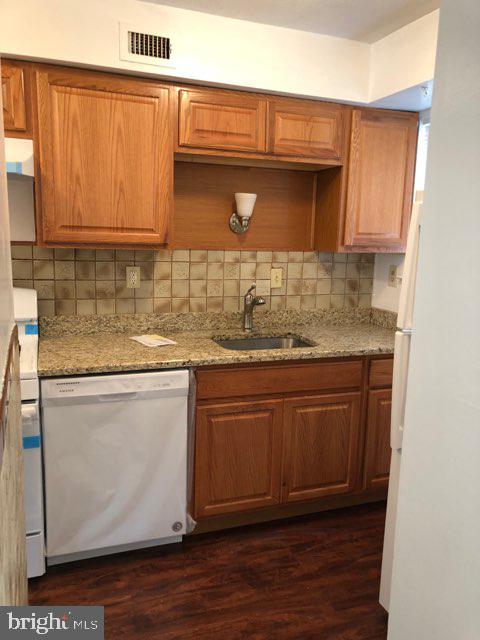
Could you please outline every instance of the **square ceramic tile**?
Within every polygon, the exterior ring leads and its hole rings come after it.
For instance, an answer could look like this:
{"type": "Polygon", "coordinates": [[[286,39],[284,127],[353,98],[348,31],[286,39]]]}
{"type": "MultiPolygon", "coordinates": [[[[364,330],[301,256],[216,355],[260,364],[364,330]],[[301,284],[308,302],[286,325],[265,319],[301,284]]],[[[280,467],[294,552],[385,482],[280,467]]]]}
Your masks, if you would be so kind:
{"type": "Polygon", "coordinates": [[[76,283],[76,299],[94,299],[96,296],[95,285],[95,281],[81,281],[76,283]]]}
{"type": "Polygon", "coordinates": [[[33,246],[33,258],[36,259],[40,259],[44,260],[53,259],[53,249],[49,248],[39,247],[33,246]]]}
{"type": "Polygon", "coordinates": [[[193,263],[202,263],[207,262],[207,251],[205,250],[190,250],[190,262],[193,263]]]}
{"type": "Polygon", "coordinates": [[[172,280],[172,297],[179,298],[185,297],[189,297],[189,280],[172,280]]]}
{"type": "Polygon", "coordinates": [[[124,262],[127,261],[134,261],[135,259],[135,254],[134,250],[115,250],[115,260],[124,262]]]}
{"type": "Polygon", "coordinates": [[[154,313],[167,313],[171,312],[171,300],[170,298],[166,299],[160,298],[158,299],[154,299],[153,309],[154,313]]]}
{"type": "Polygon", "coordinates": [[[154,282],[154,298],[171,298],[171,293],[172,285],[171,280],[159,280],[154,282]]]}
{"type": "Polygon", "coordinates": [[[190,263],[190,281],[197,280],[205,280],[207,273],[207,264],[204,262],[197,263],[190,263]]]}
{"type": "Polygon", "coordinates": [[[170,262],[172,258],[172,252],[168,250],[165,250],[161,249],[163,250],[158,250],[154,252],[154,257],[155,261],[168,262],[170,262]]]}
{"type": "Polygon", "coordinates": [[[255,251],[243,251],[242,249],[240,256],[241,262],[248,262],[246,263],[256,262],[257,258],[257,252],[255,251]]]}
{"type": "MultiPolygon", "coordinates": [[[[116,281],[115,286],[115,297],[118,299],[133,299],[135,289],[127,287],[125,282],[116,281]]],[[[78,293],[78,282],[77,284],[77,295],[78,293]]]]}
{"type": "Polygon", "coordinates": [[[96,286],[96,299],[109,299],[115,297],[115,283],[112,281],[99,281],[97,280],[95,284],[96,286]]]}
{"type": "Polygon", "coordinates": [[[300,309],[301,307],[301,300],[300,296],[293,296],[287,295],[286,298],[286,309],[300,309]]]}
{"type": "Polygon", "coordinates": [[[303,261],[308,263],[309,262],[317,262],[317,259],[316,252],[313,251],[303,252],[303,261]]]}
{"type": "Polygon", "coordinates": [[[239,295],[239,281],[237,280],[225,280],[224,283],[224,296],[227,297],[238,297],[239,295]]]}
{"type": "Polygon", "coordinates": [[[346,273],[346,277],[349,278],[358,278],[360,273],[360,263],[350,262],[348,264],[347,262],[346,273]]]}
{"type": "Polygon", "coordinates": [[[207,261],[210,263],[216,263],[223,262],[224,260],[224,251],[222,250],[208,250],[207,255],[207,261]]]}
{"type": "Polygon", "coordinates": [[[290,278],[287,282],[287,296],[296,295],[297,295],[301,294],[302,286],[302,282],[300,279],[296,279],[290,280],[290,278]]]}
{"type": "Polygon", "coordinates": [[[51,316],[55,315],[55,304],[54,300],[39,300],[37,304],[38,308],[38,313],[40,317],[45,316],[51,316]]]}
{"type": "Polygon", "coordinates": [[[293,251],[289,251],[288,254],[288,261],[289,263],[293,262],[295,263],[299,263],[303,262],[303,252],[293,251]]]}
{"type": "Polygon", "coordinates": [[[327,262],[321,262],[317,264],[317,277],[320,278],[330,278],[332,274],[332,264],[327,262]]]}
{"type": "Polygon", "coordinates": [[[167,280],[171,279],[172,271],[172,262],[154,262],[154,280],[167,280]]]}
{"type": "Polygon", "coordinates": [[[240,265],[240,279],[244,280],[247,279],[256,279],[256,263],[247,263],[242,262],[240,265]]]}
{"type": "Polygon", "coordinates": [[[300,279],[302,276],[303,264],[301,263],[288,263],[287,274],[287,276],[288,280],[295,279],[300,279]]]}
{"type": "Polygon", "coordinates": [[[181,313],[188,312],[190,307],[190,303],[189,298],[172,298],[172,312],[181,313]]]}
{"type": "Polygon", "coordinates": [[[272,258],[272,262],[284,263],[288,262],[288,252],[284,251],[273,251],[272,258]]]}
{"type": "Polygon", "coordinates": [[[115,255],[115,251],[112,249],[97,249],[96,252],[96,260],[103,261],[110,261],[114,260],[115,255]]]}
{"type": "Polygon", "coordinates": [[[134,266],[134,261],[122,262],[117,261],[113,264],[115,264],[115,279],[120,282],[126,283],[126,268],[129,266],[134,266]]]}
{"type": "Polygon", "coordinates": [[[347,279],[345,282],[345,290],[347,294],[350,293],[358,293],[359,287],[359,280],[357,279],[347,279]]]}
{"type": "Polygon", "coordinates": [[[212,298],[207,298],[207,311],[213,312],[217,312],[222,311],[223,305],[223,299],[220,297],[210,297],[212,298]]]}
{"type": "Polygon", "coordinates": [[[330,298],[330,307],[333,308],[343,308],[344,306],[344,300],[345,296],[343,295],[331,295],[330,298]]]}
{"type": "Polygon", "coordinates": [[[32,260],[32,247],[25,245],[11,245],[11,259],[23,259],[32,260]]]}
{"type": "MultiPolygon", "coordinates": [[[[135,261],[153,261],[155,252],[154,250],[135,250],[135,261]]],[[[98,255],[97,258],[98,260],[98,255]]]]}
{"type": "Polygon", "coordinates": [[[359,289],[360,293],[370,293],[372,292],[373,284],[373,280],[370,278],[361,278],[359,281],[359,289]]]}
{"type": "Polygon", "coordinates": [[[149,299],[147,298],[143,299],[139,298],[135,300],[135,313],[153,313],[153,299],[149,299]]]}
{"type": "Polygon", "coordinates": [[[374,270],[374,264],[372,263],[361,263],[360,266],[360,277],[363,278],[373,278],[374,270]]]}
{"type": "Polygon", "coordinates": [[[191,297],[189,300],[189,312],[205,312],[207,309],[207,299],[204,297],[191,297]]]}
{"type": "MultiPolygon", "coordinates": [[[[30,288],[28,289],[34,288],[34,281],[32,280],[13,280],[12,282],[14,287],[25,288],[30,288]]],[[[39,281],[37,282],[41,282],[43,281],[39,281]]]]}
{"type": "Polygon", "coordinates": [[[207,267],[207,280],[214,280],[223,279],[223,270],[224,266],[223,263],[209,263],[207,267]]]}
{"type": "Polygon", "coordinates": [[[55,300],[55,313],[58,315],[76,315],[76,300],[62,300],[58,299],[60,300],[55,300]]]}
{"type": "Polygon", "coordinates": [[[65,261],[55,260],[54,266],[55,272],[55,279],[63,280],[75,278],[75,261],[65,261]]]}
{"type": "Polygon", "coordinates": [[[56,300],[57,299],[75,299],[75,283],[71,281],[55,281],[55,285],[54,290],[56,300]]]}
{"type": "Polygon", "coordinates": [[[302,278],[307,279],[312,279],[317,277],[317,263],[315,262],[306,262],[308,263],[303,263],[302,278]]]}
{"type": "Polygon", "coordinates": [[[359,295],[358,306],[364,308],[370,308],[371,306],[372,299],[371,294],[364,294],[360,293],[359,295]]]}
{"type": "Polygon", "coordinates": [[[148,280],[141,281],[141,282],[139,287],[134,289],[134,296],[136,299],[139,298],[147,299],[148,298],[153,298],[154,284],[153,280],[148,281],[148,280]]]}
{"type": "Polygon", "coordinates": [[[332,274],[332,278],[336,278],[338,279],[347,277],[346,276],[346,263],[334,263],[333,265],[332,274]]]}
{"type": "Polygon", "coordinates": [[[273,258],[273,252],[271,251],[257,251],[257,255],[256,259],[257,263],[263,263],[267,262],[271,263],[273,258]]]}
{"type": "Polygon", "coordinates": [[[330,295],[316,295],[316,308],[319,309],[328,309],[330,306],[330,295]]]}
{"type": "Polygon", "coordinates": [[[188,250],[173,250],[172,255],[172,261],[175,262],[188,262],[190,259],[190,251],[188,250]]]}
{"type": "Polygon", "coordinates": [[[207,280],[207,297],[219,297],[223,296],[223,280],[207,280]]]}
{"type": "Polygon", "coordinates": [[[199,298],[206,297],[207,291],[207,284],[206,280],[190,280],[189,297],[192,298],[199,298]]]}
{"type": "Polygon", "coordinates": [[[314,295],[302,295],[301,298],[301,309],[315,309],[316,307],[316,296],[314,295]]]}
{"type": "Polygon", "coordinates": [[[285,309],[286,300],[286,296],[272,296],[271,299],[271,310],[281,310],[285,309]]]}
{"type": "Polygon", "coordinates": [[[54,299],[54,281],[43,280],[35,281],[35,288],[37,292],[37,299],[41,300],[42,299],[54,299]]]}
{"type": "Polygon", "coordinates": [[[255,294],[263,297],[270,296],[270,280],[262,279],[264,280],[257,279],[256,282],[257,285],[255,294]]]}
{"type": "Polygon", "coordinates": [[[115,279],[115,270],[114,265],[116,264],[112,261],[107,262],[97,261],[95,267],[96,275],[96,279],[103,280],[111,280],[115,279]]]}
{"type": "Polygon", "coordinates": [[[128,314],[133,314],[135,311],[135,303],[134,299],[117,299],[115,302],[115,312],[121,314],[127,313],[128,314]]]}
{"type": "Polygon", "coordinates": [[[316,281],[316,293],[319,294],[330,294],[331,290],[331,279],[320,279],[316,281]]]}
{"type": "Polygon", "coordinates": [[[95,314],[96,310],[96,304],[94,300],[77,300],[76,305],[76,311],[77,315],[91,315],[95,314]]]}
{"type": "Polygon", "coordinates": [[[316,288],[317,280],[311,279],[304,279],[303,281],[302,279],[302,284],[301,293],[304,294],[309,294],[313,295],[316,294],[316,288]]]}
{"type": "Polygon", "coordinates": [[[238,280],[240,276],[240,263],[224,263],[224,278],[227,282],[227,280],[238,280]]]}
{"type": "Polygon", "coordinates": [[[332,284],[331,293],[334,295],[340,294],[344,294],[345,292],[345,282],[347,282],[343,279],[332,279],[332,284]]]}
{"type": "Polygon", "coordinates": [[[75,275],[77,280],[91,280],[95,279],[95,267],[96,263],[92,261],[75,261],[75,275]]]}
{"type": "Polygon", "coordinates": [[[271,272],[271,262],[263,263],[257,262],[256,273],[256,278],[260,280],[260,279],[264,280],[266,279],[270,280],[271,272]]]}
{"type": "Polygon", "coordinates": [[[350,293],[345,296],[345,307],[350,308],[354,308],[358,306],[358,294],[354,294],[350,293]]]}
{"type": "Polygon", "coordinates": [[[135,260],[135,266],[140,267],[140,276],[141,280],[152,280],[154,272],[154,264],[152,261],[146,262],[135,260]]]}
{"type": "Polygon", "coordinates": [[[224,259],[225,263],[239,263],[240,261],[240,251],[230,250],[226,250],[224,253],[224,259]]]}
{"type": "Polygon", "coordinates": [[[75,254],[74,249],[55,249],[54,252],[54,256],[55,260],[73,260],[75,256],[75,254]]]}
{"type": "Polygon", "coordinates": [[[237,297],[224,297],[223,300],[223,309],[224,311],[233,312],[237,312],[239,309],[239,302],[237,297]]]}
{"type": "Polygon", "coordinates": [[[181,279],[189,279],[189,266],[190,266],[188,262],[172,262],[172,279],[178,280],[181,279]]]}
{"type": "Polygon", "coordinates": [[[33,266],[34,274],[34,279],[54,279],[54,265],[53,261],[49,260],[34,260],[33,266]]]}
{"type": "Polygon", "coordinates": [[[12,275],[14,279],[27,279],[32,278],[33,272],[33,266],[31,260],[23,260],[13,259],[11,265],[12,263],[12,275]]]}
{"type": "Polygon", "coordinates": [[[95,261],[96,256],[95,254],[95,250],[93,249],[75,249],[75,260],[78,261],[95,261]]]}

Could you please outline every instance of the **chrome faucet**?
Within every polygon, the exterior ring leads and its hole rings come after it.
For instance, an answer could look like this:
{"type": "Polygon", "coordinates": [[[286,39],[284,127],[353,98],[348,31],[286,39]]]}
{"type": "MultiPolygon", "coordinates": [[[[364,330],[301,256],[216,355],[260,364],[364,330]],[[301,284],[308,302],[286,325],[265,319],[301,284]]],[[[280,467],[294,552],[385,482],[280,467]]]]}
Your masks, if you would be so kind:
{"type": "Polygon", "coordinates": [[[254,296],[252,292],[256,291],[256,284],[254,281],[246,293],[244,297],[244,331],[252,331],[253,325],[253,316],[254,306],[265,305],[265,299],[260,296],[254,296]]]}

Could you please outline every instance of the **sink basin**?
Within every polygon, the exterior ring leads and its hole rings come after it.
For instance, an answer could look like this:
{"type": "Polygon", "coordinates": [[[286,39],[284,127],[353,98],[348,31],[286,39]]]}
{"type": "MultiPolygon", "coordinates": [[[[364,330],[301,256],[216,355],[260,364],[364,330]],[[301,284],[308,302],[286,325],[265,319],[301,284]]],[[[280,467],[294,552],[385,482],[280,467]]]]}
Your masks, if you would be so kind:
{"type": "Polygon", "coordinates": [[[313,343],[299,337],[293,336],[281,336],[279,337],[251,337],[241,338],[219,339],[214,340],[214,342],[225,349],[234,350],[254,350],[277,349],[289,349],[313,346],[313,343]]]}

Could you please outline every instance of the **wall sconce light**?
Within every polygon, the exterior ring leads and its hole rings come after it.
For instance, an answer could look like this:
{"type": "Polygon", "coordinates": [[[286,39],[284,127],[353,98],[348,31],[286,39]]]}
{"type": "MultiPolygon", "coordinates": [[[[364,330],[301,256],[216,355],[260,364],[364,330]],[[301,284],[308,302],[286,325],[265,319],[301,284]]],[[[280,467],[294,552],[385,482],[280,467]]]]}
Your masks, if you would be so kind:
{"type": "Polygon", "coordinates": [[[249,222],[252,215],[254,206],[257,198],[257,194],[247,193],[235,193],[236,209],[237,209],[236,213],[234,212],[230,218],[230,228],[234,233],[241,234],[246,232],[249,227],[249,222]]]}

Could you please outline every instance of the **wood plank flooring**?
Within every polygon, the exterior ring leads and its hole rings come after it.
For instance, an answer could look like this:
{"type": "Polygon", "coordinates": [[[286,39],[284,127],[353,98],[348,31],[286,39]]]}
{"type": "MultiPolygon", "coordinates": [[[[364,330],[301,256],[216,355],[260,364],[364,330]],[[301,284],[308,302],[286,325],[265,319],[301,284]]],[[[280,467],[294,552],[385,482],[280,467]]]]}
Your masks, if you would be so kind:
{"type": "Polygon", "coordinates": [[[238,640],[386,640],[387,617],[378,601],[385,505],[377,503],[288,520],[190,537],[181,545],[137,551],[50,568],[47,575],[30,582],[30,603],[64,605],[104,604],[105,608],[106,638],[118,640],[238,640]]]}

